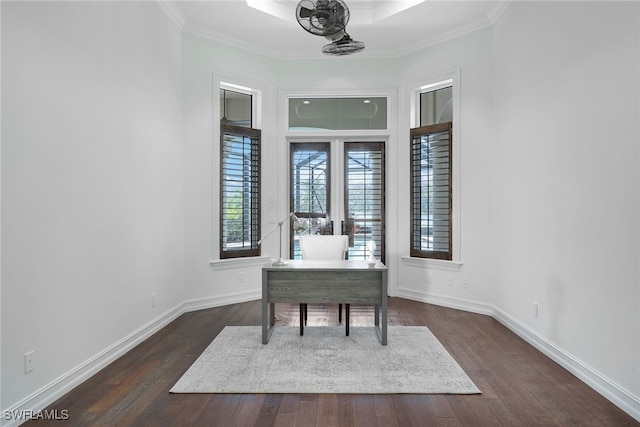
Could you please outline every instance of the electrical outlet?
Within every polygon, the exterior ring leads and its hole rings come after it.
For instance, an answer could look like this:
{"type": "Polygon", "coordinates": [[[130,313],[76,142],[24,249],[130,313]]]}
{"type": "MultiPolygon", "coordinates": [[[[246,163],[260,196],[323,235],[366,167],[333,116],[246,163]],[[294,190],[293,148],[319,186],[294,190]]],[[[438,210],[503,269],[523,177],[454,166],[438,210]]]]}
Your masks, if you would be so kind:
{"type": "Polygon", "coordinates": [[[24,355],[24,372],[25,374],[34,370],[34,357],[35,353],[34,351],[30,351],[24,355]]]}
{"type": "Polygon", "coordinates": [[[433,276],[431,272],[427,272],[426,277],[426,283],[432,283],[433,281],[433,276]]]}
{"type": "Polygon", "coordinates": [[[534,318],[538,318],[538,311],[539,307],[537,302],[534,302],[532,308],[532,314],[534,318]]]}
{"type": "Polygon", "coordinates": [[[462,283],[462,288],[467,289],[469,288],[469,279],[465,278],[462,283]]]}
{"type": "Polygon", "coordinates": [[[154,308],[156,307],[157,303],[157,294],[155,293],[154,292],[151,296],[151,307],[154,308]]]}
{"type": "Polygon", "coordinates": [[[453,276],[448,276],[448,286],[452,286],[454,285],[453,276]]]}
{"type": "Polygon", "coordinates": [[[244,272],[239,272],[238,275],[238,281],[239,283],[243,283],[245,280],[244,272]]]}

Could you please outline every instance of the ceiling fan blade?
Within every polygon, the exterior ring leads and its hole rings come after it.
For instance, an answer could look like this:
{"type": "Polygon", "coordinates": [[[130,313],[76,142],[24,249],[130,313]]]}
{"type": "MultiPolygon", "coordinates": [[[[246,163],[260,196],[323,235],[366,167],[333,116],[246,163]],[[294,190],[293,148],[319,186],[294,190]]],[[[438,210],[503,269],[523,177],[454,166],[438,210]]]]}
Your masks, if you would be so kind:
{"type": "Polygon", "coordinates": [[[315,11],[301,6],[299,14],[300,18],[308,18],[313,15],[314,12],[315,11]]]}

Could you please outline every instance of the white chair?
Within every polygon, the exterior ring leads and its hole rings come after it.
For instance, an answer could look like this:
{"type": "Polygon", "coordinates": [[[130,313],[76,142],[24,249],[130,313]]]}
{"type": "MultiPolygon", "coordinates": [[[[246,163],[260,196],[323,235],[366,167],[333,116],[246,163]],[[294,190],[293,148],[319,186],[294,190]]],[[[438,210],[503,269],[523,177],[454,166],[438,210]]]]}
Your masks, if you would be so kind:
{"type": "MultiPolygon", "coordinates": [[[[299,235],[299,242],[303,260],[343,260],[347,258],[349,243],[349,235],[299,235]]],[[[307,319],[307,304],[303,302],[300,306],[300,334],[303,335],[303,322],[306,323],[307,319]]],[[[346,304],[345,309],[346,335],[349,336],[349,304],[346,304]]],[[[342,304],[339,304],[339,322],[342,322],[342,304]]]]}

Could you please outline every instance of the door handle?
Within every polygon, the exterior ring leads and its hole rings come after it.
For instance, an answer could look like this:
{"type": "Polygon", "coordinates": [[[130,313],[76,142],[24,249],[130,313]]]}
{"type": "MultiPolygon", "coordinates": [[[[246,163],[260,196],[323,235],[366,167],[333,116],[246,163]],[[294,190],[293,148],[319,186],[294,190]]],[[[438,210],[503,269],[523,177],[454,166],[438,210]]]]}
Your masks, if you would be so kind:
{"type": "Polygon", "coordinates": [[[354,232],[354,226],[353,228],[354,221],[352,217],[348,217],[346,224],[345,225],[345,220],[341,221],[341,234],[350,236],[349,237],[349,247],[354,247],[355,243],[354,232]]]}

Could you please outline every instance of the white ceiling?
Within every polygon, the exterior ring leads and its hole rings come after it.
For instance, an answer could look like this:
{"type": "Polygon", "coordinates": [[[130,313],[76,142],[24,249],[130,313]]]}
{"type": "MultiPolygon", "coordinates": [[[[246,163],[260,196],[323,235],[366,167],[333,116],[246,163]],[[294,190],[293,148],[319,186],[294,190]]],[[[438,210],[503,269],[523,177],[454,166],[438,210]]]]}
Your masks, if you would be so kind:
{"type": "MultiPolygon", "coordinates": [[[[350,56],[360,58],[390,58],[400,56],[491,25],[495,22],[512,0],[481,1],[477,0],[468,1],[454,0],[437,1],[431,0],[344,0],[350,10],[351,17],[346,29],[351,37],[366,44],[366,50],[350,56]]],[[[328,57],[321,53],[321,48],[330,41],[322,37],[309,34],[296,22],[295,9],[298,2],[293,0],[216,0],[202,1],[174,0],[159,2],[184,32],[195,34],[265,55],[281,59],[294,58],[298,59],[328,57]],[[265,8],[271,8],[271,13],[266,13],[248,5],[247,1],[265,8]]]]}

